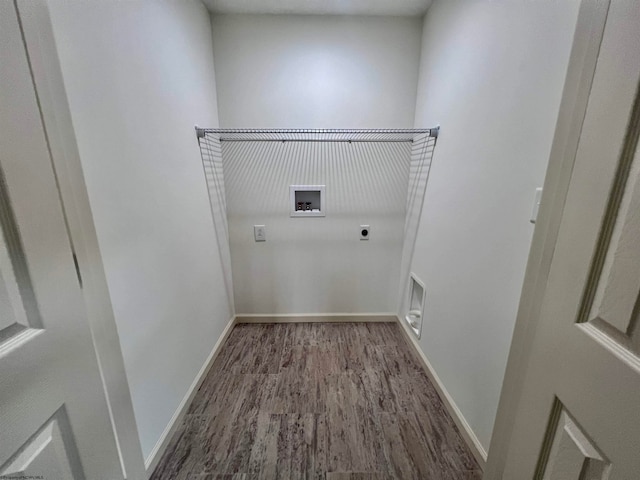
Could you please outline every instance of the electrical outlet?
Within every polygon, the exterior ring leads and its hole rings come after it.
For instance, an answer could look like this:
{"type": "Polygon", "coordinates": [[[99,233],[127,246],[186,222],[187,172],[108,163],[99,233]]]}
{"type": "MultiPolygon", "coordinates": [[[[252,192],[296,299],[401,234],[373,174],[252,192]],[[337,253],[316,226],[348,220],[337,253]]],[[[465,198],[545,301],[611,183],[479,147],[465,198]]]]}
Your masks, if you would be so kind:
{"type": "Polygon", "coordinates": [[[361,225],[360,228],[360,240],[369,240],[370,234],[370,226],[368,225],[361,225]]]}
{"type": "Polygon", "coordinates": [[[254,238],[256,242],[262,242],[266,241],[266,229],[265,225],[254,225],[254,238]]]}

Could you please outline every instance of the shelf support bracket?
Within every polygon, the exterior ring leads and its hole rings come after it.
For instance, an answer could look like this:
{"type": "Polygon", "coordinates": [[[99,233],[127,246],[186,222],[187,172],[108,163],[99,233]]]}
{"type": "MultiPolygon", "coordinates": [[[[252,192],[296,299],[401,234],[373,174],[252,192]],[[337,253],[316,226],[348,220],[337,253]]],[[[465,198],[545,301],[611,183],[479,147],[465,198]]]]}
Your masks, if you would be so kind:
{"type": "Polygon", "coordinates": [[[197,126],[195,126],[195,128],[196,136],[198,140],[205,137],[206,132],[204,128],[201,128],[197,126]]]}

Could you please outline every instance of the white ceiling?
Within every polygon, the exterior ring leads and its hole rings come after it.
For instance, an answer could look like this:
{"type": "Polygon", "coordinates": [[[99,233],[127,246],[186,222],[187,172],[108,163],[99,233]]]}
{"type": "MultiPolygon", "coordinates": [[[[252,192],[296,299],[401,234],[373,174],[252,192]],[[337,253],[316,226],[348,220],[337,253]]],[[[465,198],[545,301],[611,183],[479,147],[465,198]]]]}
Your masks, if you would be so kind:
{"type": "Polygon", "coordinates": [[[426,11],[433,0],[202,0],[212,13],[240,13],[263,14],[302,14],[347,15],[386,15],[409,16],[422,16],[426,11]]]}

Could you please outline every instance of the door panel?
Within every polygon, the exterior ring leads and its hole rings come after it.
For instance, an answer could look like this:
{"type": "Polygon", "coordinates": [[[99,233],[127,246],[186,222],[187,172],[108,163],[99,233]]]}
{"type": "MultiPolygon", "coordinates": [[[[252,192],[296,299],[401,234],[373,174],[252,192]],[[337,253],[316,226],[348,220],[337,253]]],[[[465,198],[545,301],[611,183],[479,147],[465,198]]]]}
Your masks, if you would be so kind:
{"type": "Polygon", "coordinates": [[[0,230],[0,342],[4,342],[15,334],[13,331],[18,330],[23,330],[29,327],[25,308],[20,293],[20,288],[16,277],[5,237],[4,232],[0,230]]]}
{"type": "Polygon", "coordinates": [[[640,130],[640,1],[624,0],[610,4],[568,191],[526,376],[503,475],[505,479],[547,478],[628,480],[640,478],[640,360],[636,335],[640,287],[640,155],[637,147],[640,130]]]}
{"type": "Polygon", "coordinates": [[[608,207],[610,224],[604,224],[595,256],[594,264],[591,275],[592,279],[586,293],[583,311],[588,312],[579,321],[587,322],[607,334],[622,347],[638,354],[637,329],[638,310],[640,294],[640,250],[637,245],[640,234],[640,151],[637,147],[639,129],[637,123],[640,119],[639,97],[636,97],[636,104],[630,120],[631,125],[622,148],[622,157],[616,181],[621,187],[614,191],[608,207]]]}
{"type": "Polygon", "coordinates": [[[604,480],[609,471],[609,462],[603,458],[596,448],[570,416],[563,408],[559,406],[559,414],[553,430],[553,438],[550,444],[550,449],[548,457],[545,461],[543,480],[604,480]]]}
{"type": "Polygon", "coordinates": [[[66,415],[63,410],[59,410],[34,436],[27,441],[12,458],[7,461],[0,471],[0,476],[8,478],[26,476],[32,478],[73,479],[84,478],[76,446],[73,442],[73,435],[70,435],[70,429],[66,415]]]}
{"type": "Polygon", "coordinates": [[[68,234],[50,154],[14,2],[2,1],[0,5],[0,167],[0,273],[2,277],[0,296],[9,301],[1,309],[0,335],[0,473],[18,477],[21,472],[43,472],[44,478],[69,478],[112,479],[123,478],[122,470],[91,334],[86,317],[83,298],[73,260],[73,251],[68,234]]]}

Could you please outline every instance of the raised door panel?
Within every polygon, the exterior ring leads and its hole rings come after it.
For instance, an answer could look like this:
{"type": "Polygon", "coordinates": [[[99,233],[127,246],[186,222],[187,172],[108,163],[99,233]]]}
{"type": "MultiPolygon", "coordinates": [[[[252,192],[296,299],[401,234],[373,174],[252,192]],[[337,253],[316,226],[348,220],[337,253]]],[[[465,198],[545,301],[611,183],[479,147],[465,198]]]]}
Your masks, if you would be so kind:
{"type": "Polygon", "coordinates": [[[597,448],[558,401],[554,410],[556,419],[553,423],[550,432],[551,438],[550,446],[543,468],[543,480],[605,480],[610,470],[610,464],[598,450],[597,448]]]}
{"type": "Polygon", "coordinates": [[[0,468],[0,478],[23,478],[80,479],[84,477],[77,451],[65,411],[61,408],[0,468]]]}
{"type": "Polygon", "coordinates": [[[593,279],[591,289],[593,293],[587,290],[586,302],[593,298],[586,320],[594,326],[609,334],[625,348],[638,354],[637,323],[640,305],[640,223],[640,154],[638,150],[638,136],[640,132],[640,101],[638,96],[633,116],[630,127],[623,150],[619,178],[619,189],[614,191],[610,201],[611,226],[605,224],[602,229],[602,233],[596,253],[592,275],[593,279]]]}
{"type": "Polygon", "coordinates": [[[18,327],[27,328],[27,324],[26,313],[23,306],[16,277],[15,277],[9,254],[1,230],[0,232],[0,341],[8,336],[6,332],[11,327],[18,327]]]}

